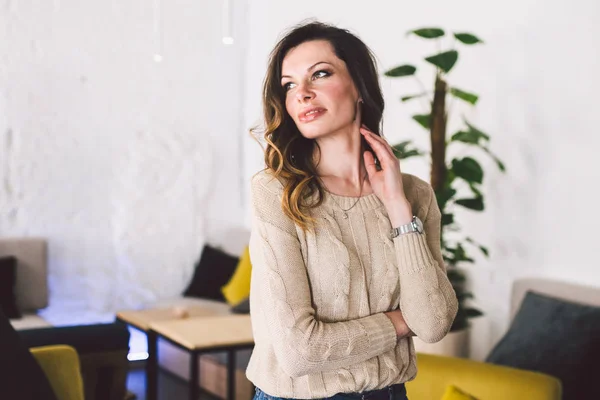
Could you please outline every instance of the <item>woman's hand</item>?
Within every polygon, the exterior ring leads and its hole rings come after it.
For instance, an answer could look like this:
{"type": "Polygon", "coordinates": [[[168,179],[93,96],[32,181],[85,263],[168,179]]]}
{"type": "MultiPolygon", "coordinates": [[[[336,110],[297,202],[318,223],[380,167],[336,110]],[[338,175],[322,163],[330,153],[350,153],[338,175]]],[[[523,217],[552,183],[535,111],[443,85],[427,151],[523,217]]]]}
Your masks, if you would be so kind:
{"type": "Polygon", "coordinates": [[[385,207],[393,227],[397,227],[409,223],[412,219],[412,211],[411,206],[406,197],[404,191],[400,163],[393,150],[386,140],[367,129],[363,124],[360,128],[360,132],[374,151],[380,163],[381,170],[377,170],[373,154],[369,151],[364,151],[364,160],[370,183],[373,190],[377,197],[381,200],[385,207]]]}
{"type": "Polygon", "coordinates": [[[410,329],[404,320],[402,312],[398,309],[390,312],[386,312],[385,314],[391,321],[396,329],[396,333],[398,338],[402,338],[410,336],[414,336],[414,333],[410,329]]]}

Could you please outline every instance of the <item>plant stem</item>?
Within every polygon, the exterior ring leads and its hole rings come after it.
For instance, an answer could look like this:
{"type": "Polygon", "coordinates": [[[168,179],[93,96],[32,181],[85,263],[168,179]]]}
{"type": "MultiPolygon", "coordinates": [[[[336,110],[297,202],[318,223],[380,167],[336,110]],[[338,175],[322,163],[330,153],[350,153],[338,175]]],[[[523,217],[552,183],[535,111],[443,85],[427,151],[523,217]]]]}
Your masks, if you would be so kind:
{"type": "Polygon", "coordinates": [[[445,102],[447,91],[447,84],[442,78],[440,74],[436,74],[434,97],[432,107],[430,132],[431,146],[431,159],[432,163],[431,172],[431,184],[435,192],[443,189],[446,180],[447,168],[445,160],[446,146],[446,115],[445,102]]]}

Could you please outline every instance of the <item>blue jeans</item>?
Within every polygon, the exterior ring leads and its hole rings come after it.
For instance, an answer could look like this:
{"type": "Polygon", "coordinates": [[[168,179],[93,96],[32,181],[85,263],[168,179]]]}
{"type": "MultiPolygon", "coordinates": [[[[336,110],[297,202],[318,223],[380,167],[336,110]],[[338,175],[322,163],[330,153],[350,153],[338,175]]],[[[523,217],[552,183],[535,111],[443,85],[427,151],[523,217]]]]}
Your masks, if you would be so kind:
{"type": "MultiPolygon", "coordinates": [[[[389,387],[389,388],[372,391],[368,391],[361,393],[339,393],[327,398],[321,400],[365,400],[374,399],[381,400],[379,399],[394,400],[408,400],[406,389],[404,384],[398,384],[389,387]]],[[[284,398],[271,396],[265,393],[259,388],[257,387],[253,400],[295,400],[284,398]]]]}

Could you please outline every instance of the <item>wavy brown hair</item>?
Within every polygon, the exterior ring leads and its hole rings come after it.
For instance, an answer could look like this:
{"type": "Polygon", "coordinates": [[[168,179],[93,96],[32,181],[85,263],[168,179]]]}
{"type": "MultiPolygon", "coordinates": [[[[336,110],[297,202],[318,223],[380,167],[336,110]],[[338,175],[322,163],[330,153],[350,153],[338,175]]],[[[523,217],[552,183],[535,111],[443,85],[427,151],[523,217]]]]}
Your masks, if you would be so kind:
{"type": "MultiPolygon", "coordinates": [[[[384,105],[384,100],[379,83],[375,57],[368,47],[356,36],[347,30],[319,22],[308,22],[295,27],[286,34],[277,44],[271,53],[263,90],[264,138],[267,143],[264,156],[267,170],[284,184],[282,209],[297,225],[306,230],[314,227],[314,219],[306,212],[311,208],[319,206],[323,202],[324,190],[317,176],[314,155],[318,148],[317,142],[313,139],[307,139],[300,132],[285,108],[285,90],[281,85],[282,63],[288,52],[302,43],[315,40],[326,40],[331,44],[337,57],[344,62],[363,102],[362,107],[362,122],[370,130],[379,135],[384,105]]],[[[363,146],[370,150],[364,139],[363,146]]]]}

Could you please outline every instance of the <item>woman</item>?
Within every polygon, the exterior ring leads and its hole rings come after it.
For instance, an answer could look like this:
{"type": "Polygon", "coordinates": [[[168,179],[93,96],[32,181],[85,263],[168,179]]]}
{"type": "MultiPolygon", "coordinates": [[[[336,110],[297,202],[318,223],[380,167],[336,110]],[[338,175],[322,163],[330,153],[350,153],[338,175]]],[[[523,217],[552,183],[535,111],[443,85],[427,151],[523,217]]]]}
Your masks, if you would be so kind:
{"type": "Polygon", "coordinates": [[[273,50],[264,86],[265,150],[266,169],[255,175],[252,181],[253,228],[250,243],[251,260],[253,264],[250,307],[256,345],[246,373],[257,389],[255,399],[290,398],[298,399],[329,398],[407,399],[404,383],[414,378],[417,372],[415,353],[411,337],[415,335],[427,342],[440,341],[449,330],[457,311],[457,299],[446,275],[440,248],[440,213],[432,187],[416,177],[401,173],[399,162],[389,145],[379,134],[384,103],[372,54],[364,43],[346,30],[315,22],[297,27],[284,37],[273,50]]]}

